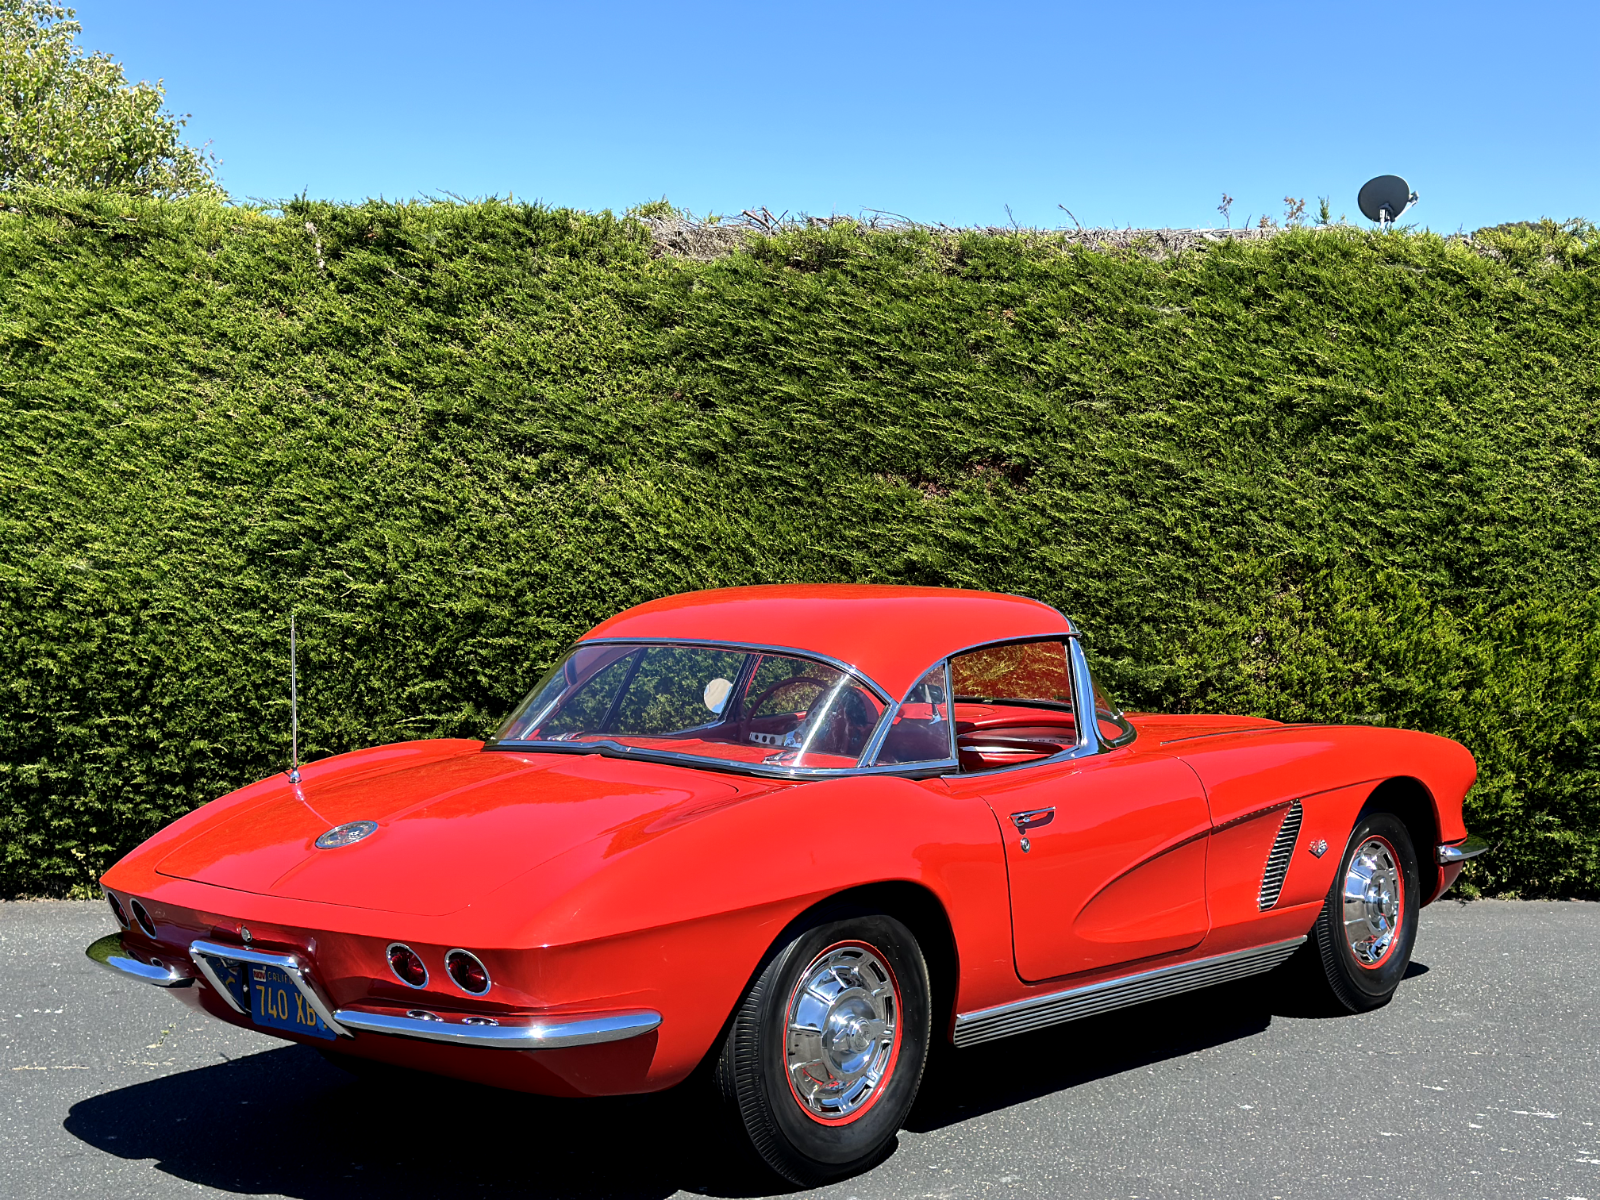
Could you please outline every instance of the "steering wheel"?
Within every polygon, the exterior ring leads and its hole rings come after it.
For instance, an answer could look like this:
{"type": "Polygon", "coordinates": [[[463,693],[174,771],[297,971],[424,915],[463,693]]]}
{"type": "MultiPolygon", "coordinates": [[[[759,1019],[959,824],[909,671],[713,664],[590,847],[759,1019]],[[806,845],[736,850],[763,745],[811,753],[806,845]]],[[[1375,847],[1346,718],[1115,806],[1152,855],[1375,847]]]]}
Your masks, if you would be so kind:
{"type": "Polygon", "coordinates": [[[830,685],[825,681],[806,676],[792,676],[778,681],[768,687],[761,693],[746,708],[748,715],[741,722],[740,737],[741,741],[748,741],[749,726],[755,715],[770,698],[784,689],[803,684],[809,685],[818,689],[816,696],[820,697],[826,694],[830,685]]]}
{"type": "MultiPolygon", "coordinates": [[[[808,740],[812,752],[849,756],[856,729],[871,729],[876,719],[857,686],[847,684],[826,713],[824,724],[815,730],[808,740]]],[[[752,715],[741,722],[740,741],[749,741],[749,726],[754,714],[774,695],[788,687],[804,684],[818,688],[815,700],[823,698],[837,684],[807,676],[795,676],[775,682],[764,690],[747,709],[752,715]]],[[[816,720],[816,714],[808,711],[807,723],[816,720]]]]}
{"type": "Polygon", "coordinates": [[[858,686],[846,685],[824,717],[824,723],[810,740],[810,748],[813,752],[854,758],[859,752],[857,732],[863,735],[872,729],[878,719],[858,686]]]}

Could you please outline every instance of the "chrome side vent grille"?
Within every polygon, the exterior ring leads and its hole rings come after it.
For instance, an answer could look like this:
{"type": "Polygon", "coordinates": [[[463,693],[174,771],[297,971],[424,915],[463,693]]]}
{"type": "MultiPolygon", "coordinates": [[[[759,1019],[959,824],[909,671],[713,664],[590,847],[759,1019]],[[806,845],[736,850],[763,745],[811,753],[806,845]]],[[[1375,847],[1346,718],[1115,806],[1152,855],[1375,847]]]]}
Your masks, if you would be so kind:
{"type": "Polygon", "coordinates": [[[1302,821],[1302,804],[1296,799],[1289,807],[1280,826],[1267,860],[1258,898],[1258,908],[1262,911],[1272,908],[1278,901],[1297,840],[1302,821]]]}

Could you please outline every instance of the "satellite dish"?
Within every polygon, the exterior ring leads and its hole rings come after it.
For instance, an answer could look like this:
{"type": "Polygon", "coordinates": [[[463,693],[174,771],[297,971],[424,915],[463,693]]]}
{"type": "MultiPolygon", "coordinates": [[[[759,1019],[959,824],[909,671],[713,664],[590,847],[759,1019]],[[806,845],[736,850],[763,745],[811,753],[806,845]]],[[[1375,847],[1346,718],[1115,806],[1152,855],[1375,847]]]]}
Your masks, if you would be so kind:
{"type": "Polygon", "coordinates": [[[1360,190],[1358,197],[1358,207],[1367,218],[1384,226],[1391,224],[1418,198],[1405,179],[1396,175],[1382,175],[1368,181],[1360,190]]]}

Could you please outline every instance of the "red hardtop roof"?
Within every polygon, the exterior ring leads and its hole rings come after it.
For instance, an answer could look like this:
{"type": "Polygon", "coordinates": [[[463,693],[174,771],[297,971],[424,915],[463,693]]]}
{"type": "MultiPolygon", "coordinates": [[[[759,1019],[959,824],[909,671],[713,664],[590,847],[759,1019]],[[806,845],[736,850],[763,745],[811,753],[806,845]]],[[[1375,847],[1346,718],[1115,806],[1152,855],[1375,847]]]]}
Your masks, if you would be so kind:
{"type": "Polygon", "coordinates": [[[1068,634],[1072,627],[1063,615],[1043,603],[1024,597],[968,590],[885,585],[799,584],[720,589],[675,595],[633,607],[591,629],[583,638],[672,639],[779,646],[821,654],[851,665],[899,700],[930,666],[950,654],[978,644],[1005,639],[1068,634]]]}

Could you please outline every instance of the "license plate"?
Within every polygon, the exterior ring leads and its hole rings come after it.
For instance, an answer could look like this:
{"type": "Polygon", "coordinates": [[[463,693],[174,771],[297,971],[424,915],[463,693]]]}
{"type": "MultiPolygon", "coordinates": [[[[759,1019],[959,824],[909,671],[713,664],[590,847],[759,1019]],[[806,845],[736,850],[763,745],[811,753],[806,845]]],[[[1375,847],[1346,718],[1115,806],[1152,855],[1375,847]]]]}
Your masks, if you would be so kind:
{"type": "Polygon", "coordinates": [[[257,1026],[328,1039],[336,1036],[320,1018],[285,972],[276,967],[251,965],[244,968],[248,978],[248,990],[252,1019],[257,1026]]]}

